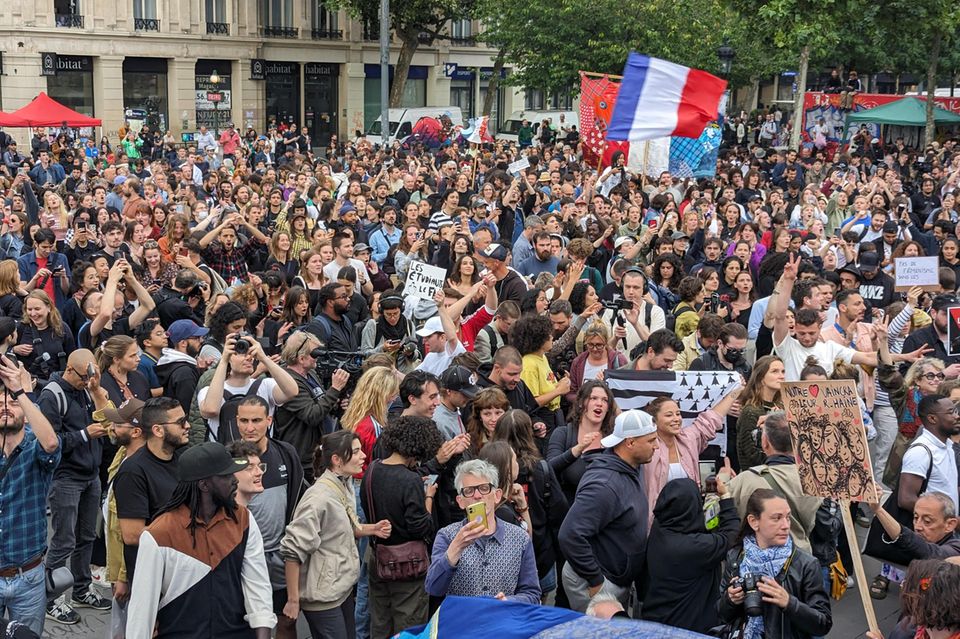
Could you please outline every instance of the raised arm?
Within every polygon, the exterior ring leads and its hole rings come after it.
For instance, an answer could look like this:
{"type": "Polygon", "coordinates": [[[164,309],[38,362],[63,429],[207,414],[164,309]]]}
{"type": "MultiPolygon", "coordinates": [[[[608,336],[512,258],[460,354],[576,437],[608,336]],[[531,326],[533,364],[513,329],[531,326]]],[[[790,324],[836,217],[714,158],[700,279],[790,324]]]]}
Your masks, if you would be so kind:
{"type": "Polygon", "coordinates": [[[773,343],[775,347],[781,344],[788,335],[788,328],[786,314],[792,289],[797,277],[798,268],[800,263],[800,256],[798,254],[789,256],[782,275],[771,296],[767,311],[774,319],[773,336],[773,343]]]}
{"type": "Polygon", "coordinates": [[[156,305],[151,295],[142,285],[134,275],[131,268],[124,273],[124,278],[128,287],[130,287],[135,291],[138,301],[138,308],[131,313],[129,320],[130,329],[137,328],[153,311],[156,305]]]}

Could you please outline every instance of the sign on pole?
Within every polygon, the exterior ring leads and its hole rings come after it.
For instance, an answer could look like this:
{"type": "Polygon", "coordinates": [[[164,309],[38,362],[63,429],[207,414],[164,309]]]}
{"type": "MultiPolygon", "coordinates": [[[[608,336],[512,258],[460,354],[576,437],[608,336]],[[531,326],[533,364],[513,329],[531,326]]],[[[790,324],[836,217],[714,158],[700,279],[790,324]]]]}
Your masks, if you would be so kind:
{"type": "Polygon", "coordinates": [[[443,288],[446,276],[446,270],[442,268],[416,261],[412,261],[410,265],[408,274],[404,289],[404,295],[426,300],[432,300],[437,290],[443,288]]]}
{"type": "MultiPolygon", "coordinates": [[[[859,548],[850,508],[851,501],[878,502],[877,488],[873,476],[865,430],[855,381],[851,380],[809,382],[785,382],[782,391],[803,492],[808,495],[831,498],[839,501],[844,530],[851,549],[859,548]]],[[[880,631],[868,589],[858,587],[868,626],[874,632],[880,631]]],[[[860,552],[852,552],[854,574],[859,584],[867,583],[860,552]]]]}
{"type": "Polygon", "coordinates": [[[784,400],[803,491],[807,495],[876,503],[877,497],[865,430],[855,382],[851,380],[810,382],[788,382],[783,384],[784,400]]]}
{"type": "Polygon", "coordinates": [[[939,271],[939,259],[936,255],[929,257],[903,257],[895,259],[895,290],[907,290],[913,287],[921,287],[927,290],[940,290],[939,271]]]}

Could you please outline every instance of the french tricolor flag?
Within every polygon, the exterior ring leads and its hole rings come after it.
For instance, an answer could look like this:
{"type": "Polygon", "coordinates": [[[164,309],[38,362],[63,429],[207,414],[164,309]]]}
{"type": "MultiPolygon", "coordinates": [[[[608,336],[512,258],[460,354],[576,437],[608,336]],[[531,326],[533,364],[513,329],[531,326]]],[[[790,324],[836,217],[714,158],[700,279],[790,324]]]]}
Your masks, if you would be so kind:
{"type": "Polygon", "coordinates": [[[610,140],[640,141],[668,136],[695,138],[699,136],[710,121],[717,119],[720,102],[728,82],[709,73],[631,52],[628,58],[606,137],[610,140]]]}

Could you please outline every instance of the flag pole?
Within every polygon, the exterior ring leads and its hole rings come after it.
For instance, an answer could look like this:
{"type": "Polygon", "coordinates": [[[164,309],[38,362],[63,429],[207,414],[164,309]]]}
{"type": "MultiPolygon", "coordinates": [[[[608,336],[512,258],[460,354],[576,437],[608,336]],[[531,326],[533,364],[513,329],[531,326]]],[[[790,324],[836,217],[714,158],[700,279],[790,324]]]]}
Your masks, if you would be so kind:
{"type": "Polygon", "coordinates": [[[617,80],[623,80],[623,75],[617,75],[602,73],[579,71],[580,74],[585,76],[592,77],[599,77],[617,80]]]}

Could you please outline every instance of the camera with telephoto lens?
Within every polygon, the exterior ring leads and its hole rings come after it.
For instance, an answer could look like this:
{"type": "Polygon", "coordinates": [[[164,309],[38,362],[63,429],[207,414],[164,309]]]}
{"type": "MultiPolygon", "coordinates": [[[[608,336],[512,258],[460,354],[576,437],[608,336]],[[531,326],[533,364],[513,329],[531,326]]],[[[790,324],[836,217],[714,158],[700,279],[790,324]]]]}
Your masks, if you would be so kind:
{"type": "Polygon", "coordinates": [[[349,397],[362,373],[362,367],[366,358],[375,352],[367,350],[368,351],[347,352],[328,349],[321,341],[321,345],[313,349],[310,354],[316,361],[316,369],[321,382],[325,388],[329,388],[332,382],[333,375],[336,370],[341,369],[349,374],[349,379],[347,385],[341,392],[341,397],[349,397]]]}
{"type": "Polygon", "coordinates": [[[602,302],[602,306],[606,309],[612,310],[617,312],[623,310],[631,310],[634,303],[621,297],[616,297],[610,301],[604,300],[602,302]]]}
{"type": "Polygon", "coordinates": [[[397,352],[397,360],[399,366],[403,361],[411,363],[417,361],[421,356],[417,341],[414,337],[406,337],[402,342],[397,352]]]}
{"type": "Polygon", "coordinates": [[[751,617],[757,617],[763,615],[763,604],[762,595],[757,588],[759,577],[751,573],[745,573],[741,579],[741,584],[744,594],[744,609],[746,614],[751,617]]]}
{"type": "Polygon", "coordinates": [[[251,337],[250,332],[242,331],[235,335],[236,340],[234,348],[234,352],[239,355],[245,355],[250,351],[251,344],[244,338],[251,337]]]}

